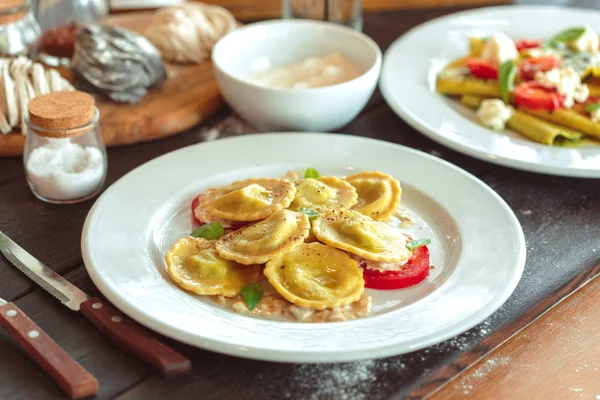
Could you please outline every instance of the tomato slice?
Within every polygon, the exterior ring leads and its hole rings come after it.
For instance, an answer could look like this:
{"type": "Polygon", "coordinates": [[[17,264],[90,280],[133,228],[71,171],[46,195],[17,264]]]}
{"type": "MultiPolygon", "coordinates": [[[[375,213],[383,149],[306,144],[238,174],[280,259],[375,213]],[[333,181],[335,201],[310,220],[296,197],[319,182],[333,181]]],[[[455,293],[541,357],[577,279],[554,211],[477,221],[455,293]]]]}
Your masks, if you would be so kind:
{"type": "Polygon", "coordinates": [[[365,287],[374,289],[389,290],[404,288],[415,285],[426,279],[430,271],[430,261],[429,250],[425,245],[414,250],[408,262],[398,271],[387,271],[383,272],[367,269],[363,267],[363,275],[365,282],[365,287]]]}
{"type": "Polygon", "coordinates": [[[485,79],[489,79],[498,80],[498,68],[493,64],[481,58],[471,58],[466,60],[466,65],[472,75],[478,78],[485,79]]]}
{"type": "Polygon", "coordinates": [[[202,225],[206,224],[206,223],[199,220],[197,218],[195,214],[195,209],[198,207],[199,203],[199,198],[197,195],[193,200],[191,204],[191,210],[192,214],[193,222],[201,226],[202,225]]]}
{"type": "Polygon", "coordinates": [[[541,47],[542,43],[543,42],[536,40],[522,39],[517,41],[516,40],[515,45],[516,47],[519,52],[524,49],[535,48],[541,47]]]}
{"type": "Polygon", "coordinates": [[[517,106],[520,107],[532,109],[540,109],[552,111],[562,107],[564,100],[564,96],[561,95],[553,89],[546,88],[537,82],[535,81],[528,81],[522,83],[515,88],[514,93],[514,99],[517,106]]]}
{"type": "Polygon", "coordinates": [[[543,72],[549,71],[549,70],[560,67],[562,61],[558,57],[551,55],[542,57],[525,59],[520,65],[519,69],[521,77],[525,80],[534,80],[536,72],[540,71],[543,72]]]}

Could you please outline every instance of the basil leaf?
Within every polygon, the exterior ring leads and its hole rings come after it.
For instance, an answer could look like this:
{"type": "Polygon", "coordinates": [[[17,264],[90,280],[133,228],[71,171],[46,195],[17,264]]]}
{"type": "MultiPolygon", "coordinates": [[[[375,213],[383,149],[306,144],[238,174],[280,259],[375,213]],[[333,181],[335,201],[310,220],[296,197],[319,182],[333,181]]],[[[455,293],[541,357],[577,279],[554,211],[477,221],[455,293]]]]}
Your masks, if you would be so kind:
{"type": "Polygon", "coordinates": [[[514,90],[514,81],[516,74],[516,68],[512,60],[508,60],[501,64],[499,71],[499,88],[501,96],[505,103],[508,104],[509,102],[509,97],[510,93],[514,90]]]}
{"type": "Polygon", "coordinates": [[[307,215],[310,221],[314,220],[314,219],[320,215],[320,212],[317,211],[310,208],[305,208],[301,207],[296,210],[299,212],[307,215]]]}
{"type": "Polygon", "coordinates": [[[319,178],[320,175],[319,174],[317,170],[313,168],[308,168],[305,173],[305,178],[315,178],[313,179],[319,178]]]}
{"type": "Polygon", "coordinates": [[[600,109],[600,103],[592,103],[594,104],[590,104],[585,107],[585,111],[587,112],[591,112],[596,111],[600,109]]]}
{"type": "Polygon", "coordinates": [[[413,240],[408,243],[407,242],[406,248],[411,251],[419,247],[425,246],[430,244],[431,240],[427,238],[428,239],[419,239],[413,240]]]}
{"type": "Polygon", "coordinates": [[[212,240],[217,239],[224,235],[224,229],[220,222],[215,222],[213,223],[209,223],[201,226],[190,233],[190,236],[212,240]]]}
{"type": "Polygon", "coordinates": [[[554,47],[556,43],[560,42],[564,43],[569,42],[576,40],[581,37],[584,33],[586,29],[585,27],[578,27],[574,28],[570,28],[562,31],[550,39],[543,44],[548,47],[554,47]]]}
{"type": "Polygon", "coordinates": [[[246,303],[249,310],[253,310],[260,302],[263,296],[264,290],[263,286],[259,283],[251,283],[243,286],[241,290],[242,297],[246,303]]]}

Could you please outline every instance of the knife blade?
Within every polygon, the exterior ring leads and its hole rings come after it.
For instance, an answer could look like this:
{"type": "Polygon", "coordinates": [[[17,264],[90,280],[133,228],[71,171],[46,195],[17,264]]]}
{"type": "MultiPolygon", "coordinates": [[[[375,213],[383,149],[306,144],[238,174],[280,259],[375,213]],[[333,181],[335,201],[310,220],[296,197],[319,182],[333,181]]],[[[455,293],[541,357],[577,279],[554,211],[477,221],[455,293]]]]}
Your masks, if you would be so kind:
{"type": "Polygon", "coordinates": [[[190,360],[165,344],[161,342],[138,324],[125,316],[106,301],[89,296],[34,257],[0,230],[0,252],[18,269],[40,286],[72,310],[79,311],[99,330],[117,344],[134,355],[156,368],[165,376],[170,376],[188,372],[191,368],[190,360]]]}
{"type": "Polygon", "coordinates": [[[83,398],[97,394],[99,386],[97,379],[80,364],[67,353],[47,334],[20,309],[14,303],[8,302],[0,298],[0,325],[13,339],[46,373],[64,393],[74,399],[83,398]]]}

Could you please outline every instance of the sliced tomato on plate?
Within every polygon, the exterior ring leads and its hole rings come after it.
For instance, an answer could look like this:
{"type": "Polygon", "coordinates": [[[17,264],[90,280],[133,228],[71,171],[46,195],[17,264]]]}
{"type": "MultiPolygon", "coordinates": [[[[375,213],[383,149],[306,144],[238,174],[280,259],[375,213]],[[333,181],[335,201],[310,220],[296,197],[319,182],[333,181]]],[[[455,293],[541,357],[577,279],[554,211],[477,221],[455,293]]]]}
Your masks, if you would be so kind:
{"type": "Polygon", "coordinates": [[[413,250],[412,255],[406,264],[398,271],[387,271],[381,272],[364,268],[364,263],[359,263],[363,268],[363,277],[365,281],[365,287],[375,289],[389,290],[409,287],[417,284],[426,279],[430,271],[430,260],[429,251],[426,245],[413,250]]]}
{"type": "Polygon", "coordinates": [[[532,109],[539,109],[552,111],[560,108],[563,106],[564,96],[560,95],[556,90],[547,88],[535,81],[528,81],[520,84],[514,89],[514,100],[517,106],[520,107],[532,109]]]}
{"type": "Polygon", "coordinates": [[[519,69],[521,77],[525,80],[532,80],[535,78],[535,74],[539,71],[544,72],[548,71],[552,69],[560,67],[561,63],[561,58],[551,55],[542,57],[532,58],[525,59],[520,65],[519,69]]]}
{"type": "Polygon", "coordinates": [[[478,78],[485,79],[498,80],[498,67],[482,58],[471,58],[466,60],[466,65],[472,75],[478,78]]]}
{"type": "Polygon", "coordinates": [[[542,43],[543,42],[536,40],[522,39],[515,42],[515,45],[518,51],[520,51],[524,49],[536,48],[541,47],[542,43]]]}

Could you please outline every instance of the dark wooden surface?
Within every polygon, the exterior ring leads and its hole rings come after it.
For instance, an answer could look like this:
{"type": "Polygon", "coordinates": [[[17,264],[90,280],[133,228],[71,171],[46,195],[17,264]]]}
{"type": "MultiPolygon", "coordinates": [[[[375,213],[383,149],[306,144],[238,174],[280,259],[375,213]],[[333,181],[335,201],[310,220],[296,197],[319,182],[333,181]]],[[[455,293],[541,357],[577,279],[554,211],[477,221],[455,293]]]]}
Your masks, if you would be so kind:
{"type": "MultiPolygon", "coordinates": [[[[493,337],[493,343],[500,342],[524,322],[523,314],[532,317],[545,306],[544,299],[552,298],[564,284],[593,267],[600,259],[600,180],[586,180],[546,176],[499,167],[467,157],[436,144],[415,131],[397,117],[376,93],[366,109],[341,132],[377,138],[419,149],[447,160],[479,176],[503,197],[514,210],[524,229],[528,248],[525,273],[514,294],[501,309],[481,324],[456,338],[418,352],[382,360],[332,366],[280,364],[240,359],[222,355],[165,340],[192,360],[193,370],[191,374],[166,380],[153,370],[115,347],[80,315],[67,309],[0,258],[0,297],[14,302],[73,356],[98,378],[100,384],[99,399],[117,398],[122,399],[315,399],[327,398],[368,399],[401,398],[425,383],[442,367],[458,373],[465,365],[453,361],[463,354],[476,354],[481,351],[480,343],[494,332],[504,332],[493,337]]],[[[94,201],[68,206],[44,204],[32,196],[26,183],[21,159],[0,159],[0,228],[36,256],[90,294],[99,295],[82,266],[79,242],[84,218],[94,201]]],[[[0,331],[0,399],[62,399],[63,395],[4,333],[0,331]]],[[[187,133],[156,142],[109,150],[108,185],[138,165],[167,152],[202,140],[203,136],[200,128],[187,133]]],[[[402,33],[421,22],[455,10],[421,10],[366,14],[364,31],[374,38],[384,50],[402,33]]],[[[224,112],[212,120],[210,124],[219,124],[228,114],[224,112]]],[[[236,130],[235,126],[226,125],[225,129],[236,130]]]]}

